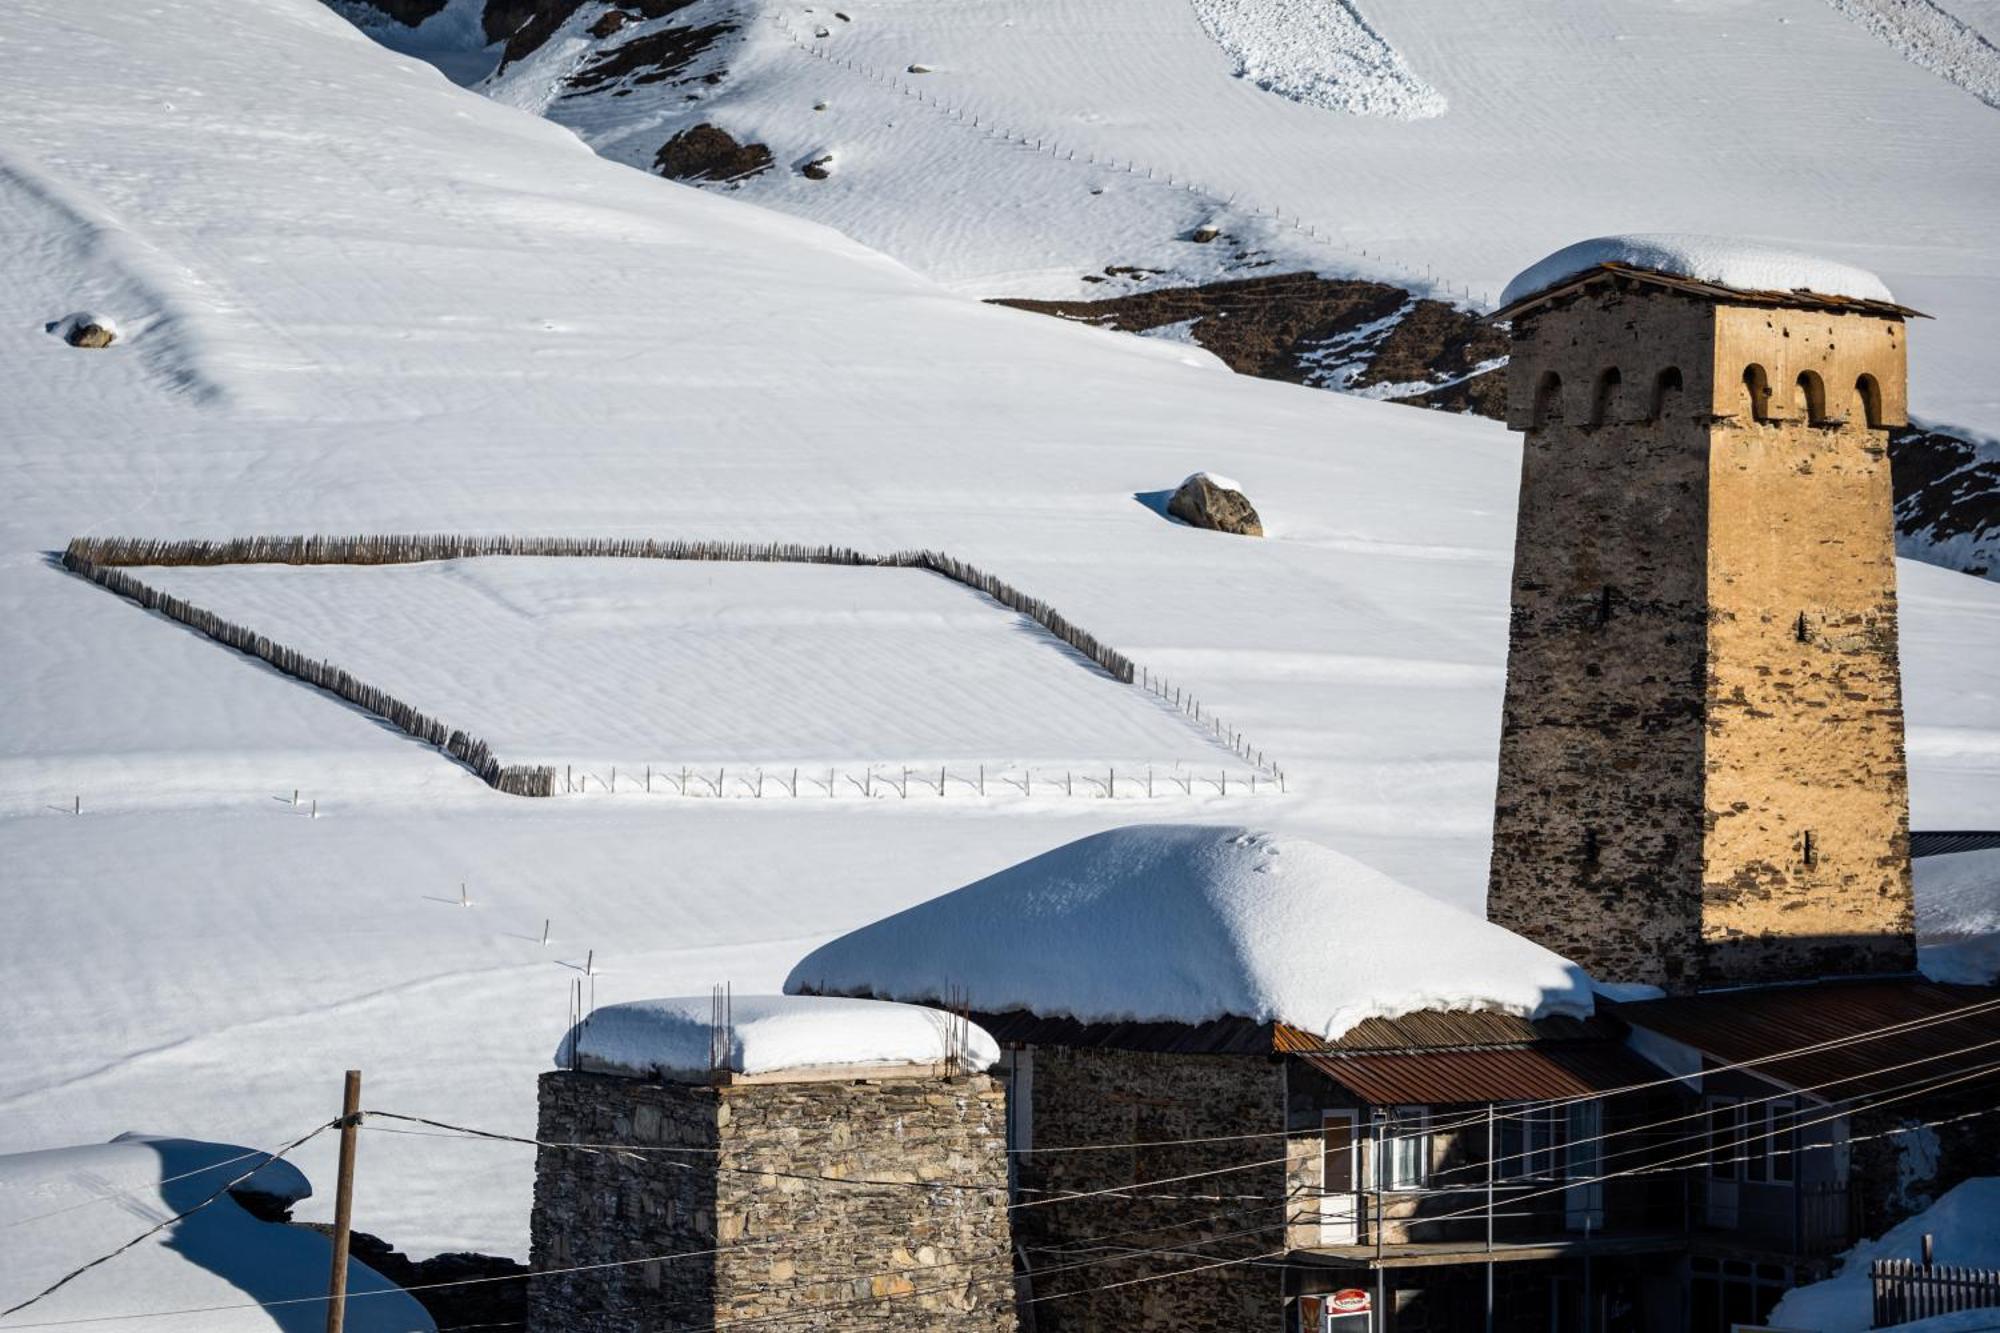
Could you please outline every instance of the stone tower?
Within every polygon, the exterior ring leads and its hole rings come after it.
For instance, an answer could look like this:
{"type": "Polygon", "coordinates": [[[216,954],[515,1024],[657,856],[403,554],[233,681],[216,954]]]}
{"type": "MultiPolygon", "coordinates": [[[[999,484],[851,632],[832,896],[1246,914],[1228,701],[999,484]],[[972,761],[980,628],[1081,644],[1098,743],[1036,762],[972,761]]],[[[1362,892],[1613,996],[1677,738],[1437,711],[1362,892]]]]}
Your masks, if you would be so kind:
{"type": "Polygon", "coordinates": [[[1675,992],[1735,984],[1911,970],[1915,963],[1887,428],[1905,424],[1905,308],[1886,302],[1730,287],[1604,262],[1513,300],[1508,423],[1525,434],[1488,916],[1572,959],[1602,980],[1656,984],[1675,992]]]}

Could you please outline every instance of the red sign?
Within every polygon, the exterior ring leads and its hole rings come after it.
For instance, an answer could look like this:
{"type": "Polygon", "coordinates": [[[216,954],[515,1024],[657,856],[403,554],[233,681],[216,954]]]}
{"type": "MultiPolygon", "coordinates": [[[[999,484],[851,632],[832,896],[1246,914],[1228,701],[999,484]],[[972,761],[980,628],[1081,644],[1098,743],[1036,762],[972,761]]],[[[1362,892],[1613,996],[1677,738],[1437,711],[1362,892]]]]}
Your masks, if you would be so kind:
{"type": "Polygon", "coordinates": [[[1337,1291],[1327,1298],[1328,1308],[1331,1312],[1342,1314],[1368,1313],[1371,1309],[1371,1296],[1366,1290],[1358,1288],[1350,1288],[1337,1291]]]}

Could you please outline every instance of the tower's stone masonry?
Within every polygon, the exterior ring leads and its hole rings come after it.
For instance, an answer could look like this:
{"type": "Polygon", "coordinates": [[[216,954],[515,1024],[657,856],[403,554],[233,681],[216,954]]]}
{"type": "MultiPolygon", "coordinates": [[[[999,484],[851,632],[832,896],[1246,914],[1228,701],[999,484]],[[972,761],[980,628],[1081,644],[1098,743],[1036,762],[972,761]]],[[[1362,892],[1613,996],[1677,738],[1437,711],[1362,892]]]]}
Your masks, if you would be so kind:
{"type": "Polygon", "coordinates": [[[1526,432],[1488,915],[1611,979],[1671,988],[1903,969],[1914,965],[1887,426],[1903,421],[1904,353],[1900,318],[1841,309],[1746,303],[1610,276],[1517,317],[1510,375],[1511,424],[1526,432]]]}
{"type": "Polygon", "coordinates": [[[771,1319],[788,1328],[918,1331],[947,1326],[990,1333],[1014,1333],[1013,1259],[1009,1223],[1004,1089],[987,1076],[738,1083],[711,1087],[559,1070],[540,1078],[539,1137],[546,1143],[628,1145],[599,1153],[551,1145],[538,1153],[530,1258],[536,1271],[612,1265],[537,1278],[530,1283],[528,1329],[647,1333],[771,1319]]]}

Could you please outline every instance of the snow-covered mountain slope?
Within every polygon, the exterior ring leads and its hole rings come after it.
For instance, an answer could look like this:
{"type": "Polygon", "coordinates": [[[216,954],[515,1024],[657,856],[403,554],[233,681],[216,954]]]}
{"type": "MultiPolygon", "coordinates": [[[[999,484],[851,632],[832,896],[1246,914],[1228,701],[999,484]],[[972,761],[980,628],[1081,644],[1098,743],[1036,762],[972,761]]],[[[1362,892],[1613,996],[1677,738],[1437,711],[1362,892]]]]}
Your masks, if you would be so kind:
{"type": "Polygon", "coordinates": [[[1583,235],[1637,230],[1748,234],[1850,260],[1885,276],[1901,299],[1938,317],[1913,333],[1913,408],[1928,421],[2000,438],[2000,393],[1989,367],[2000,336],[2000,112],[1980,91],[2000,88],[2000,59],[1981,0],[1898,6],[1871,0],[1691,0],[1647,7],[1603,0],[1176,2],[1145,0],[835,0],[538,0],[534,4],[457,1],[413,33],[378,15],[370,30],[458,57],[462,75],[480,68],[467,34],[514,33],[513,59],[478,86],[569,126],[604,155],[649,170],[667,140],[701,122],[770,148],[774,168],[734,187],[749,199],[827,222],[953,286],[985,296],[1075,297],[1109,264],[1165,269],[1178,281],[1242,274],[1243,262],[1382,278],[1429,293],[1484,301],[1529,261],[1583,235]],[[1228,239],[1200,246],[1191,235],[1204,221],[1220,225],[1228,239]],[[813,181],[798,168],[830,153],[832,175],[813,181]]]}
{"type": "MultiPolygon", "coordinates": [[[[166,0],[141,8],[20,0],[0,10],[1,355],[13,373],[0,405],[0,652],[9,685],[0,731],[0,960],[11,1020],[0,1029],[0,1151],[107,1137],[136,1123],[272,1147],[334,1113],[343,1067],[367,1071],[367,1104],[521,1132],[583,966],[599,1001],[772,987],[821,941],[1086,833],[1141,820],[1249,823],[1315,839],[1415,887],[1475,908],[1484,889],[1519,449],[1499,425],[1229,375],[1205,352],[981,305],[829,229],[604,162],[562,128],[452,86],[426,65],[388,53],[313,0],[166,0]],[[54,568],[49,555],[76,533],[218,536],[289,531],[532,532],[943,547],[1048,600],[1116,646],[1186,682],[1287,767],[1289,793],[956,800],[664,802],[501,798],[424,746],[54,568]],[[1234,539],[1167,523],[1145,498],[1206,467],[1242,480],[1272,536],[1234,539]],[[109,314],[127,337],[103,350],[71,348],[44,328],[78,309],[109,314]]],[[[1976,827],[2000,805],[2000,587],[1905,563],[1902,588],[1916,824],[1976,827]]],[[[370,1132],[361,1145],[359,1224],[408,1247],[523,1251],[531,1175],[521,1149],[370,1132]]],[[[783,703],[810,703],[818,679],[798,672],[783,703]]],[[[331,1165],[318,1141],[299,1160],[319,1180],[331,1165]]]]}
{"type": "Polygon", "coordinates": [[[1864,261],[1939,320],[1915,331],[1913,406],[1925,427],[1896,440],[1903,553],[2000,578],[2000,406],[1988,368],[2000,327],[2000,250],[1987,223],[2000,189],[2000,54],[1980,32],[1980,0],[1945,9],[1875,0],[1729,0],[1640,11],[1605,0],[1375,6],[1344,0],[932,4],[892,0],[836,8],[770,0],[327,0],[383,42],[432,60],[463,83],[567,125],[614,161],[710,184],[837,227],[961,289],[1077,319],[1199,343],[1246,373],[1502,416],[1504,338],[1472,316],[1516,266],[1585,230],[1674,227],[1756,234],[1864,261]]]}

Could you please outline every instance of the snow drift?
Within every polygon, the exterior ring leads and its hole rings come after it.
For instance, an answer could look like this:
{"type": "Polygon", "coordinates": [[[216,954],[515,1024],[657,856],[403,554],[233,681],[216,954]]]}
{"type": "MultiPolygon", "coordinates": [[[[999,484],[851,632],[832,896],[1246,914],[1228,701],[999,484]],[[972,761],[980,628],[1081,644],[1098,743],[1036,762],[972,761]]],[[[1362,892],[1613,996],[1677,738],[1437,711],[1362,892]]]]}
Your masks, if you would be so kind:
{"type": "MultiPolygon", "coordinates": [[[[1871,1300],[1870,1264],[1877,1259],[1921,1259],[1921,1237],[1928,1232],[1935,1237],[1937,1263],[1984,1268],[2000,1268],[2000,1178],[1986,1177],[1966,1180],[1939,1198],[1930,1208],[1903,1221],[1878,1238],[1861,1242],[1849,1251],[1839,1272],[1832,1278],[1793,1289],[1782,1298],[1766,1321],[1774,1327],[1812,1329],[1822,1333],[1857,1333],[1870,1328],[1871,1300]]],[[[1995,1312],[1985,1310],[1986,1327],[1990,1327],[1995,1312]]]]}
{"type": "Polygon", "coordinates": [[[1593,1009],[1589,978],[1575,965],[1474,915],[1417,892],[1335,851],[1306,840],[1237,828],[1157,825],[1120,828],[1076,841],[834,940],[802,959],[785,983],[789,993],[811,990],[913,1001],[937,999],[947,982],[966,991],[977,1012],[1025,1011],[1086,1021],[1167,1021],[1195,1024],[1226,1016],[1287,1023],[1334,1040],[1362,1020],[1430,1009],[1488,1009],[1535,1017],[1556,1013],[1585,1016],[1593,1009]]]}

